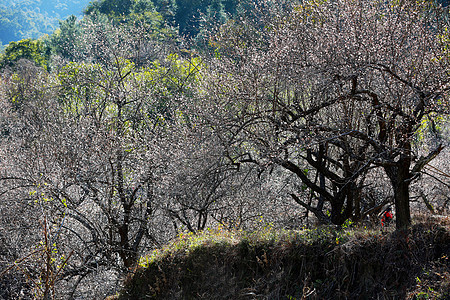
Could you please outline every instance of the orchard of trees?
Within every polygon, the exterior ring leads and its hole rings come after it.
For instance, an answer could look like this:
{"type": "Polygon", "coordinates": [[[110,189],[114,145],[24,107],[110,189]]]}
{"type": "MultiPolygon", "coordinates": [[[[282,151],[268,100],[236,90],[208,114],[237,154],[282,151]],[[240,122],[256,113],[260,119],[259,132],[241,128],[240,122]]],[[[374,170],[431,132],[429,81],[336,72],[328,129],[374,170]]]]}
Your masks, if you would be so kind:
{"type": "Polygon", "coordinates": [[[398,231],[409,227],[416,213],[449,214],[449,176],[450,23],[448,9],[429,1],[351,1],[347,0],[309,1],[227,1],[102,0],[89,3],[81,20],[73,16],[61,22],[53,34],[39,40],[27,39],[9,43],[0,58],[0,298],[98,298],[114,293],[123,278],[134,267],[139,258],[185,231],[195,233],[218,225],[228,229],[254,230],[267,225],[294,229],[322,224],[333,225],[377,223],[379,212],[392,205],[398,231]]]}

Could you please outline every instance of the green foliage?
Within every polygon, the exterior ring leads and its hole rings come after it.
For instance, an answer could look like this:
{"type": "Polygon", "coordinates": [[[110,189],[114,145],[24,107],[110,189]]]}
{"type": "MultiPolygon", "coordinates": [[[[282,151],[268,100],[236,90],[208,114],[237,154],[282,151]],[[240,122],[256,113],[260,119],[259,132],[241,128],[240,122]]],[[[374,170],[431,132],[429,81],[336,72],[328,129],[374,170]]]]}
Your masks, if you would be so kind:
{"type": "Polygon", "coordinates": [[[73,15],[78,15],[85,4],[84,15],[101,15],[106,16],[117,24],[121,23],[131,24],[137,22],[143,22],[151,25],[149,30],[165,35],[174,35],[173,28],[166,26],[165,23],[178,28],[180,34],[195,38],[203,28],[217,24],[222,24],[231,16],[237,14],[239,7],[245,4],[236,0],[198,0],[194,1],[178,0],[97,0],[82,0],[74,1],[58,0],[44,1],[30,0],[17,3],[6,3],[6,5],[0,5],[0,42],[4,43],[25,38],[38,38],[56,29],[52,42],[57,52],[68,58],[66,49],[72,47],[68,42],[73,35],[73,15]],[[64,20],[59,22],[59,29],[57,28],[59,18],[64,20]]]}
{"type": "Polygon", "coordinates": [[[14,63],[22,59],[26,59],[34,62],[36,65],[46,69],[48,68],[50,56],[50,48],[46,45],[40,40],[25,39],[17,42],[13,42],[9,43],[5,50],[0,62],[0,68],[7,66],[13,67],[14,63]]]}
{"type": "Polygon", "coordinates": [[[201,32],[203,27],[211,25],[222,24],[227,20],[229,15],[232,16],[236,15],[239,6],[245,5],[248,1],[224,0],[196,0],[192,1],[188,0],[177,0],[176,3],[177,10],[174,17],[175,23],[179,28],[179,33],[184,36],[195,38],[201,32]]]}
{"type": "MultiPolygon", "coordinates": [[[[117,124],[118,118],[131,120],[121,124],[120,126],[124,126],[122,134],[127,134],[131,127],[137,129],[145,123],[145,120],[135,117],[135,107],[132,105],[126,105],[122,107],[119,116],[118,103],[114,101],[113,94],[121,89],[120,84],[131,90],[136,87],[141,94],[152,89],[152,78],[141,78],[133,63],[128,60],[121,59],[118,71],[125,79],[120,83],[111,79],[118,75],[116,70],[112,70],[105,67],[100,64],[90,63],[81,63],[73,62],[68,64],[62,68],[58,75],[58,79],[61,85],[60,96],[60,100],[63,104],[64,110],[68,117],[77,119],[92,118],[110,130],[117,130],[117,124]],[[136,85],[140,85],[139,89],[136,85]]],[[[144,102],[141,106],[141,112],[145,114],[145,110],[153,104],[149,102],[144,102]]],[[[135,99],[126,99],[133,103],[135,99]]]]}
{"type": "Polygon", "coordinates": [[[151,0],[131,0],[127,1],[105,0],[91,2],[90,4],[85,10],[85,15],[88,16],[97,23],[106,22],[110,22],[102,19],[103,16],[108,20],[112,21],[115,26],[123,25],[134,26],[139,23],[150,35],[153,40],[166,40],[174,36],[174,29],[165,26],[163,16],[155,10],[155,6],[151,0]]]}
{"type": "MultiPolygon", "coordinates": [[[[149,99],[141,104],[140,109],[143,119],[135,119],[136,112],[134,107],[124,107],[122,112],[125,118],[131,119],[134,129],[144,126],[145,120],[151,120],[161,122],[167,122],[174,118],[173,112],[178,109],[171,101],[180,93],[189,96],[191,84],[198,80],[202,65],[200,59],[196,58],[188,60],[180,59],[178,55],[172,53],[164,62],[154,61],[150,66],[139,68],[130,60],[122,59],[118,61],[120,75],[125,79],[122,83],[127,90],[134,90],[138,94],[145,95],[149,99]]],[[[61,85],[60,100],[64,103],[65,111],[72,116],[78,118],[85,116],[94,116],[98,120],[108,120],[112,124],[117,112],[116,105],[113,101],[106,101],[114,91],[122,88],[113,84],[120,84],[114,81],[110,82],[110,78],[114,78],[116,70],[106,68],[100,64],[72,62],[63,67],[58,74],[58,79],[61,85]]]]}
{"type": "MultiPolygon", "coordinates": [[[[181,232],[177,238],[161,249],[156,249],[150,254],[140,258],[139,265],[145,268],[151,264],[168,256],[176,255],[180,252],[187,254],[200,247],[207,247],[219,244],[224,245],[233,245],[244,244],[248,247],[252,248],[270,245],[283,245],[285,246],[294,244],[331,246],[331,247],[351,241],[359,234],[359,230],[338,230],[332,227],[328,226],[319,227],[311,229],[304,229],[297,231],[275,229],[271,223],[264,225],[260,230],[248,232],[241,230],[227,230],[221,224],[216,228],[209,228],[196,234],[189,232],[181,232]]],[[[367,231],[367,234],[379,234],[379,231],[367,231]]]]}
{"type": "Polygon", "coordinates": [[[81,35],[81,28],[77,19],[74,15],[70,15],[66,20],[59,22],[59,28],[52,34],[50,38],[51,44],[53,48],[54,53],[62,56],[71,60],[75,59],[74,55],[77,45],[76,41],[81,35]]]}
{"type": "Polygon", "coordinates": [[[207,18],[214,20],[220,24],[224,24],[227,18],[225,14],[225,7],[221,0],[212,0],[210,5],[208,6],[207,13],[207,18]]]}
{"type": "Polygon", "coordinates": [[[118,0],[99,0],[90,2],[89,6],[84,10],[85,15],[94,15],[99,14],[106,15],[108,18],[113,20],[117,23],[131,23],[138,20],[142,20],[151,21],[156,18],[155,15],[156,11],[153,2],[150,0],[124,0],[126,1],[118,0]]]}
{"type": "Polygon", "coordinates": [[[140,69],[136,76],[136,80],[141,83],[139,88],[143,88],[152,86],[152,90],[151,94],[153,103],[151,108],[148,112],[148,116],[153,119],[158,119],[170,122],[175,119],[174,113],[184,117],[187,122],[188,116],[182,112],[182,108],[177,104],[172,101],[180,95],[187,97],[193,97],[193,86],[200,80],[200,70],[204,67],[200,58],[182,59],[176,54],[171,54],[163,61],[154,61],[150,66],[140,69]]]}
{"type": "Polygon", "coordinates": [[[133,5],[133,0],[100,0],[91,2],[84,12],[88,15],[94,13],[99,13],[107,15],[113,18],[121,17],[130,13],[133,5]]]}
{"type": "Polygon", "coordinates": [[[105,82],[102,78],[103,71],[100,65],[96,64],[78,63],[73,62],[64,66],[58,74],[58,79],[61,85],[60,96],[60,100],[65,108],[66,112],[77,118],[81,116],[92,115],[92,114],[98,119],[99,117],[95,109],[96,105],[100,104],[105,95],[103,91],[97,87],[105,82]]]}
{"type": "Polygon", "coordinates": [[[177,11],[178,6],[176,0],[153,0],[156,9],[162,16],[166,22],[172,26],[176,26],[175,19],[175,15],[177,11]]]}
{"type": "Polygon", "coordinates": [[[415,141],[418,145],[424,143],[426,138],[437,138],[442,139],[444,137],[446,128],[449,121],[448,117],[444,115],[439,115],[436,113],[431,113],[431,114],[423,118],[415,134],[415,141]]]}
{"type": "Polygon", "coordinates": [[[238,243],[241,231],[230,231],[223,228],[223,226],[219,226],[214,229],[210,228],[197,234],[190,232],[181,232],[176,239],[171,242],[165,247],[162,249],[155,249],[148,255],[141,257],[139,261],[139,266],[145,268],[146,268],[157,261],[176,254],[180,252],[187,254],[194,252],[197,249],[204,247],[209,247],[219,245],[234,245],[238,243]]]}
{"type": "Polygon", "coordinates": [[[167,22],[170,26],[177,27],[180,34],[187,37],[195,38],[201,31],[205,31],[207,27],[218,24],[222,24],[231,16],[236,15],[239,11],[239,7],[247,5],[249,1],[225,0],[153,0],[128,0],[124,1],[114,0],[92,0],[84,11],[86,15],[100,14],[104,15],[118,23],[130,23],[144,20],[148,23],[154,22],[156,18],[160,22],[167,22]]]}

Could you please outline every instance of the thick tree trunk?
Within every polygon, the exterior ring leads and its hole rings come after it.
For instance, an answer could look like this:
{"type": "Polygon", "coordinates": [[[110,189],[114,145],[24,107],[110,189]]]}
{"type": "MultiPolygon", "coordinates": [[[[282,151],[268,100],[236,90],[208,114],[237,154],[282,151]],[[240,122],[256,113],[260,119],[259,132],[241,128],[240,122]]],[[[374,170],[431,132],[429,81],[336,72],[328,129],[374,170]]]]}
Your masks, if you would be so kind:
{"type": "Polygon", "coordinates": [[[410,202],[409,186],[411,181],[410,167],[411,163],[411,157],[408,155],[401,155],[399,161],[393,166],[385,167],[385,170],[391,182],[394,194],[394,198],[396,219],[396,228],[399,230],[407,228],[411,225],[410,202]]]}
{"type": "Polygon", "coordinates": [[[396,187],[394,187],[394,196],[396,216],[396,229],[405,229],[411,225],[410,205],[409,188],[409,182],[405,182],[404,179],[402,182],[398,182],[396,187]]]}
{"type": "Polygon", "coordinates": [[[339,199],[337,199],[329,204],[331,204],[331,222],[336,225],[341,225],[345,222],[345,218],[342,213],[343,207],[343,200],[339,199]]]}

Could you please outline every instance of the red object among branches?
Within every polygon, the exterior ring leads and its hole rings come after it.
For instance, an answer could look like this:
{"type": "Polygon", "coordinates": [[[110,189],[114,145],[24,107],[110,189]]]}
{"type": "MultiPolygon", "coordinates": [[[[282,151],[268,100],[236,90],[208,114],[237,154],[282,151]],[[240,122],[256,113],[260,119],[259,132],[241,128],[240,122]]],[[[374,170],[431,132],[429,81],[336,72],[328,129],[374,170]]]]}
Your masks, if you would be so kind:
{"type": "Polygon", "coordinates": [[[382,219],[381,220],[381,224],[382,226],[389,225],[389,224],[392,220],[393,219],[393,215],[391,211],[392,210],[387,210],[383,215],[382,219]]]}

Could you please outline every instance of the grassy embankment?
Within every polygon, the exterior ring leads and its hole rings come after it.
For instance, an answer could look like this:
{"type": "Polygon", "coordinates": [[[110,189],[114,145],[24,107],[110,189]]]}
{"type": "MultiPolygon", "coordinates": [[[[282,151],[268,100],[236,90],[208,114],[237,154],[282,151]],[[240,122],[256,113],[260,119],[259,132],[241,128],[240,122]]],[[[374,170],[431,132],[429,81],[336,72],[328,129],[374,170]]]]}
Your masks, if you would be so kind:
{"type": "Polygon", "coordinates": [[[185,234],[164,248],[142,258],[133,276],[128,279],[121,295],[111,298],[124,299],[343,299],[450,299],[450,272],[449,268],[450,244],[450,221],[448,217],[439,221],[428,221],[416,224],[406,232],[371,230],[359,228],[339,229],[325,227],[296,231],[276,231],[270,228],[254,233],[230,232],[219,229],[206,231],[198,235],[185,234]]]}

